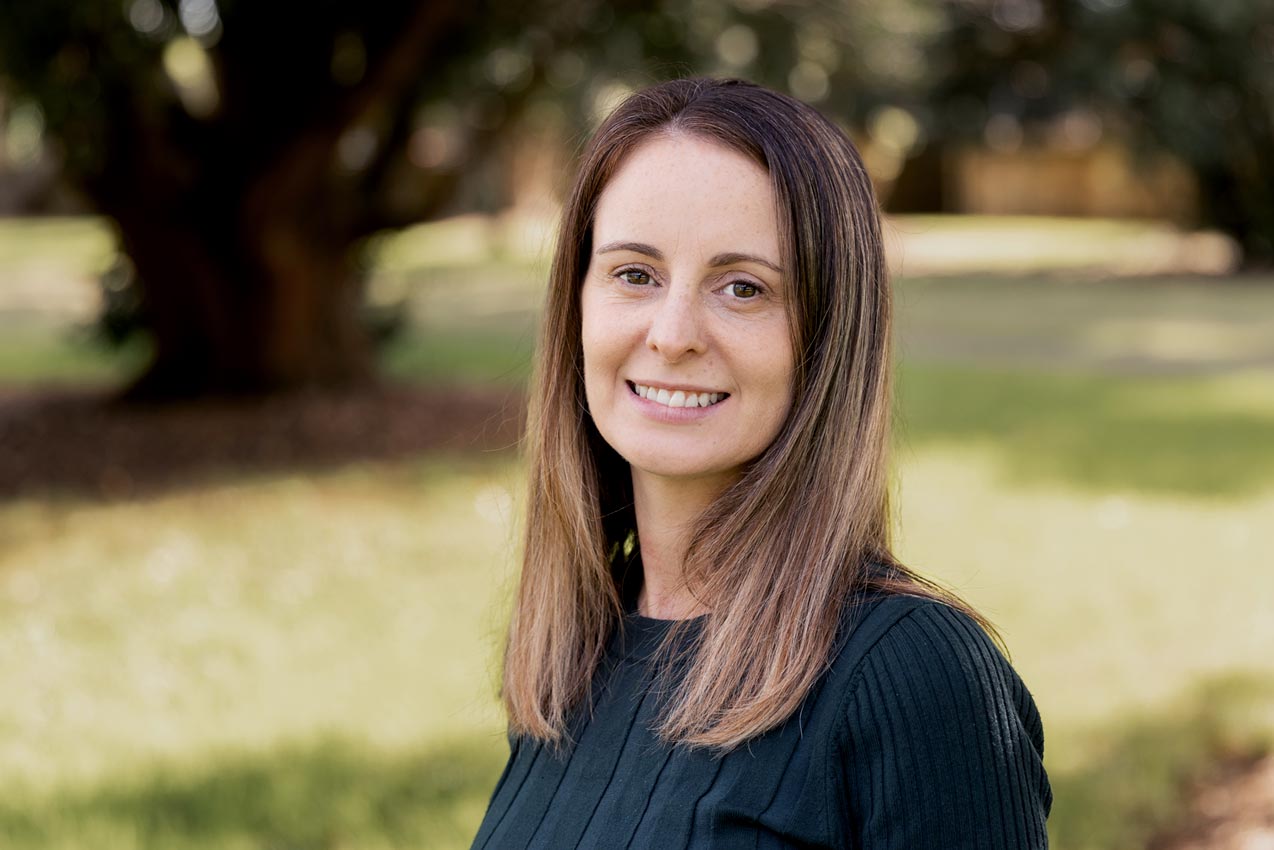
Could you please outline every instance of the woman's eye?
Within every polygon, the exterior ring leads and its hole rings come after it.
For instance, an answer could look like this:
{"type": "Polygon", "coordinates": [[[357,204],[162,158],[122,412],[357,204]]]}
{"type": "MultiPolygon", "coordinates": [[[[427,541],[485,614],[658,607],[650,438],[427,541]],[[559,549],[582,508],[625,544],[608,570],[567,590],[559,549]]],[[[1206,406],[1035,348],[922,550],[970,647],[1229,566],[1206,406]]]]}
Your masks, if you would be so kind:
{"type": "Polygon", "coordinates": [[[745,299],[750,299],[755,297],[760,294],[760,290],[758,286],[752,283],[744,281],[737,281],[729,285],[731,292],[736,298],[745,299]]]}
{"type": "Polygon", "coordinates": [[[629,269],[619,272],[617,276],[625,282],[633,285],[642,286],[647,285],[650,281],[650,275],[645,272],[638,269],[629,269]]]}

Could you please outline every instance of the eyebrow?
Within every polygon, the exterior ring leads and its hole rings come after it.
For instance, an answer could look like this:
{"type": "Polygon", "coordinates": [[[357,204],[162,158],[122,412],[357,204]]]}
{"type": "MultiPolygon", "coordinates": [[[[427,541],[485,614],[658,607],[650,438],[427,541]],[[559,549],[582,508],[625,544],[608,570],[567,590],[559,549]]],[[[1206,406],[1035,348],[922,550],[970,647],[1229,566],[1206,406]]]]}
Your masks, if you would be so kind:
{"type": "MultiPolygon", "coordinates": [[[[754,263],[770,269],[779,275],[783,274],[782,269],[774,263],[760,256],[739,252],[724,252],[716,255],[710,259],[709,266],[718,267],[737,264],[743,262],[754,263]]],[[[642,254],[661,262],[665,259],[663,253],[653,246],[644,243],[634,242],[612,242],[601,246],[595,251],[596,255],[621,251],[629,251],[642,254]]]]}

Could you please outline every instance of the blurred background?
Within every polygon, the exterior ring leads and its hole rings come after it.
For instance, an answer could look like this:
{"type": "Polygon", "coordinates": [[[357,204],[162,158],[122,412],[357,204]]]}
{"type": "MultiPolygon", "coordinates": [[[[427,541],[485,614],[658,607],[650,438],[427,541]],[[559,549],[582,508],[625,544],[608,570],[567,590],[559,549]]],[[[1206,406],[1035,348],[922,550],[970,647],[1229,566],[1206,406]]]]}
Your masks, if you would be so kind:
{"type": "Polygon", "coordinates": [[[1274,847],[1274,133],[1274,7],[1266,0],[770,0],[284,3],[233,0],[0,1],[0,695],[0,844],[7,848],[467,848],[507,752],[496,697],[499,647],[516,560],[523,471],[516,444],[559,197],[587,132],[629,90],[676,75],[740,75],[789,92],[835,117],[859,144],[883,203],[899,306],[898,546],[905,561],[961,593],[998,625],[1045,717],[1056,849],[1274,847]]]}

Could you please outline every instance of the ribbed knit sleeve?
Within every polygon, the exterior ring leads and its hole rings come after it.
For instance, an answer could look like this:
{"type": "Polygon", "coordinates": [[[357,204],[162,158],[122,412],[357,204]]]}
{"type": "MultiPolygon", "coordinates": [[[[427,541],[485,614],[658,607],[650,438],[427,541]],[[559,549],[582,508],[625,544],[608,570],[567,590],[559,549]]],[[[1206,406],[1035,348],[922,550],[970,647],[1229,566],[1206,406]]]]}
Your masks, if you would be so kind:
{"type": "Polygon", "coordinates": [[[1048,847],[1045,821],[1053,798],[1042,763],[1043,735],[1039,714],[1025,686],[983,630],[968,616],[940,603],[921,602],[890,626],[858,664],[845,697],[835,749],[843,767],[840,793],[848,828],[863,850],[1031,850],[1048,847]]]}

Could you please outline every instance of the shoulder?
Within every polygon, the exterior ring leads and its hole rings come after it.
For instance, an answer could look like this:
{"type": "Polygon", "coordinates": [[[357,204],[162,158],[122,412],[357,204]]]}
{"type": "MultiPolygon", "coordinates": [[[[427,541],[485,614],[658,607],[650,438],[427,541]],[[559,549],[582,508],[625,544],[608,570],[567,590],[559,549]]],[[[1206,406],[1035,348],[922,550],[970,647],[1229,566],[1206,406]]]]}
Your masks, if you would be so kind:
{"type": "Polygon", "coordinates": [[[993,709],[1011,708],[1019,715],[1029,737],[1043,747],[1041,722],[1031,696],[1011,664],[985,630],[969,614],[939,600],[901,595],[893,595],[872,601],[851,612],[835,663],[845,710],[872,706],[890,713],[905,709],[928,721],[941,712],[945,718],[993,709]]]}
{"type": "Polygon", "coordinates": [[[946,843],[929,845],[917,831],[915,846],[1041,846],[1043,822],[1051,805],[1051,793],[1043,766],[1043,727],[1035,703],[1020,677],[983,628],[969,614],[937,600],[892,595],[861,607],[835,661],[840,731],[836,738],[846,804],[867,832],[888,825],[885,833],[925,829],[944,836],[946,843]],[[1007,844],[979,844],[972,837],[989,831],[1020,838],[1007,844]],[[910,795],[918,788],[925,789],[918,799],[910,795]]]}

